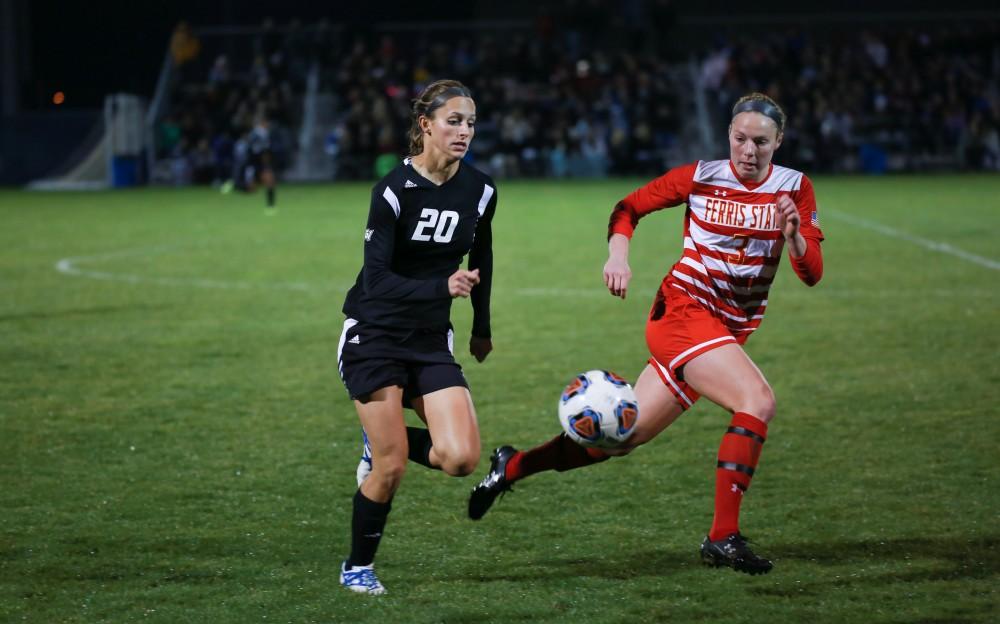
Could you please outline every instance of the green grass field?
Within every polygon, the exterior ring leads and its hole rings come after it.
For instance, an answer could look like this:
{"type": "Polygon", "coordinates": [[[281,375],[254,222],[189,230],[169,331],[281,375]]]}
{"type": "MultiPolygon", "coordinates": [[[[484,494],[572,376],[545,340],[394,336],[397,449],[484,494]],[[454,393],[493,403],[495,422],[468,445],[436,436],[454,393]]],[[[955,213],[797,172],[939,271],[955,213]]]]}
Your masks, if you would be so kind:
{"type": "MultiPolygon", "coordinates": [[[[520,484],[478,524],[465,519],[466,494],[486,470],[489,450],[502,442],[531,447],[558,432],[554,406],[562,385],[578,371],[604,366],[633,379],[645,362],[644,320],[655,287],[679,254],[682,208],[644,219],[632,245],[633,286],[625,303],[608,296],[601,285],[606,217],[614,202],[642,181],[502,183],[495,227],[494,352],[484,365],[456,347],[473,390],[482,432],[483,460],[473,477],[456,479],[412,466],[397,496],[377,562],[388,596],[366,599],[338,588],[338,568],[348,548],[350,505],[360,444],[357,419],[335,369],[343,295],[359,269],[369,184],[281,187],[278,216],[264,216],[263,198],[198,189],[52,194],[0,191],[0,622],[330,622],[403,623],[550,622],[994,622],[1000,619],[1000,208],[1000,176],[951,177],[817,178],[827,275],[819,286],[806,289],[787,266],[780,270],[764,323],[747,347],[778,395],[778,413],[743,513],[743,529],[777,565],[771,575],[755,577],[701,567],[696,550],[711,521],[715,455],[728,415],[702,402],[656,440],[629,457],[575,472],[543,474],[520,484]]],[[[452,314],[459,337],[469,335],[470,305],[460,300],[452,314]]]]}

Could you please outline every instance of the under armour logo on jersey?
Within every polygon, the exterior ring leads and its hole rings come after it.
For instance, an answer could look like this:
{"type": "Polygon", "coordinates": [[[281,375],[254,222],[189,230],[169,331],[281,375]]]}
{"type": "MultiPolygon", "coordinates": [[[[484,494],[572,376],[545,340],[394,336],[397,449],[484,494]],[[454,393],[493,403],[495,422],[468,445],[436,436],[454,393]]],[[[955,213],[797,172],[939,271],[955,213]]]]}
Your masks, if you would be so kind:
{"type": "Polygon", "coordinates": [[[413,188],[418,186],[417,184],[407,179],[404,185],[404,188],[413,188]]]}
{"type": "Polygon", "coordinates": [[[360,339],[359,335],[355,335],[355,336],[348,340],[348,343],[353,344],[360,344],[360,339]]]}
{"type": "Polygon", "coordinates": [[[369,242],[372,238],[374,231],[373,229],[366,229],[365,231],[364,238],[366,242],[369,242]]]}
{"type": "Polygon", "coordinates": [[[726,197],[727,195],[727,191],[723,190],[723,192],[717,189],[713,192],[715,196],[720,196],[726,197]]]}

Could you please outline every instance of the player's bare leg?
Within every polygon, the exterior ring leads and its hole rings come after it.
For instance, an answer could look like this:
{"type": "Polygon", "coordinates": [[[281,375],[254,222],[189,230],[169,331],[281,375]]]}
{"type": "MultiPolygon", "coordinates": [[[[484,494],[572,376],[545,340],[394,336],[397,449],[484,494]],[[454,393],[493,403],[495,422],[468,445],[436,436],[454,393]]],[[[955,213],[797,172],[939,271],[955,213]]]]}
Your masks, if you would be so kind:
{"type": "Polygon", "coordinates": [[[354,401],[363,428],[367,434],[372,453],[372,471],[359,490],[368,498],[377,502],[387,502],[391,499],[405,474],[408,449],[402,405],[402,389],[397,386],[390,386],[373,392],[368,402],[354,401]]]}
{"type": "Polygon", "coordinates": [[[639,409],[639,416],[632,434],[625,445],[617,449],[603,449],[608,455],[624,455],[653,439],[674,422],[684,411],[683,406],[664,384],[654,368],[647,364],[637,380],[634,389],[639,409]]]}
{"type": "Polygon", "coordinates": [[[686,364],[683,371],[684,379],[696,392],[720,406],[732,412],[746,412],[765,423],[769,422],[775,414],[775,399],[772,389],[759,369],[738,344],[729,343],[702,354],[686,364]]]}
{"type": "Polygon", "coordinates": [[[428,426],[431,442],[428,454],[428,460],[431,466],[439,468],[451,476],[465,476],[474,472],[480,457],[480,441],[478,424],[473,403],[468,389],[461,386],[454,386],[429,393],[413,400],[413,407],[428,426]]]}
{"type": "Polygon", "coordinates": [[[775,414],[774,394],[763,375],[739,345],[730,343],[702,354],[686,364],[683,371],[685,381],[698,393],[731,412],[733,416],[720,445],[716,474],[715,514],[711,530],[700,547],[704,563],[718,567],[724,565],[752,574],[767,573],[772,567],[771,562],[754,554],[747,545],[747,540],[739,531],[739,508],[756,469],[762,447],[767,437],[767,424],[775,414]]]}
{"type": "Polygon", "coordinates": [[[402,389],[395,385],[374,391],[367,402],[356,401],[355,405],[371,449],[372,469],[355,494],[353,505],[351,553],[342,566],[340,581],[343,586],[355,592],[374,594],[384,593],[385,589],[374,574],[373,562],[391,506],[391,500],[405,473],[407,461],[408,445],[402,407],[402,389]]]}

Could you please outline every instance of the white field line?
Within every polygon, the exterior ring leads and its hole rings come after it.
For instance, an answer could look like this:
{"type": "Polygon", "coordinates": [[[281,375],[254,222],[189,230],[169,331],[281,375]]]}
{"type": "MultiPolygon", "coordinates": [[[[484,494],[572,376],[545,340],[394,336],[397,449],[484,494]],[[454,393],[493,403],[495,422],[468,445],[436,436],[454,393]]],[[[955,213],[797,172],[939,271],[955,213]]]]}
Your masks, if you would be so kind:
{"type": "Polygon", "coordinates": [[[823,288],[818,286],[817,290],[795,288],[782,293],[782,298],[801,298],[805,299],[815,296],[821,296],[833,299],[874,299],[897,300],[905,298],[925,299],[929,296],[950,299],[957,301],[967,301],[971,299],[1000,299],[1000,291],[994,291],[975,289],[915,289],[907,291],[897,290],[876,290],[823,288]]]}
{"type": "MultiPolygon", "coordinates": [[[[344,284],[331,284],[326,287],[306,282],[260,282],[225,280],[205,278],[188,278],[153,276],[123,272],[100,271],[81,268],[79,264],[120,258],[148,256],[173,251],[174,247],[151,248],[119,251],[95,255],[63,258],[55,263],[54,268],[65,275],[105,281],[175,287],[188,287],[223,290],[272,290],[291,291],[318,294],[344,292],[351,286],[344,284]]],[[[896,299],[910,296],[917,297],[933,296],[990,299],[997,298],[1000,293],[987,290],[966,290],[941,289],[910,291],[865,290],[853,289],[833,290],[823,289],[820,294],[842,298],[885,298],[896,299]]],[[[610,296],[606,289],[596,286],[592,288],[564,288],[528,287],[494,290],[494,297],[510,296],[571,299],[576,298],[605,298],[610,296]]],[[[650,298],[655,290],[653,286],[640,292],[633,288],[630,297],[650,298]]],[[[796,296],[801,293],[790,291],[786,296],[796,296]]]]}
{"type": "Polygon", "coordinates": [[[551,297],[560,298],[583,297],[610,297],[609,292],[602,287],[588,288],[555,288],[535,287],[516,288],[511,291],[514,295],[530,297],[551,297]]]}
{"type": "MultiPolygon", "coordinates": [[[[124,250],[94,255],[62,258],[55,263],[55,270],[66,275],[104,281],[177,287],[189,287],[224,290],[276,290],[315,293],[344,292],[352,285],[348,284],[334,284],[323,286],[307,282],[258,282],[191,277],[187,278],[143,275],[138,273],[103,271],[83,268],[79,265],[131,257],[140,257],[171,252],[180,247],[165,246],[142,249],[124,250]]],[[[517,296],[569,298],[574,297],[606,297],[611,296],[602,288],[585,289],[528,287],[508,291],[517,296]]]]}
{"type": "Polygon", "coordinates": [[[927,239],[906,233],[886,225],[882,224],[836,210],[830,209],[825,209],[822,214],[852,225],[877,232],[889,237],[907,241],[929,250],[951,255],[975,264],[991,269],[1000,271],[1000,262],[971,253],[944,243],[927,239]]]}
{"type": "Polygon", "coordinates": [[[126,250],[86,256],[64,258],[57,261],[54,268],[59,272],[68,275],[104,281],[111,281],[135,284],[149,284],[165,286],[177,286],[227,290],[273,289],[308,292],[315,291],[334,290],[333,287],[323,288],[304,282],[255,282],[232,280],[222,280],[206,278],[183,278],[150,276],[141,274],[100,271],[81,268],[78,264],[89,262],[96,262],[125,257],[146,256],[172,251],[174,247],[156,247],[143,249],[126,250]]]}

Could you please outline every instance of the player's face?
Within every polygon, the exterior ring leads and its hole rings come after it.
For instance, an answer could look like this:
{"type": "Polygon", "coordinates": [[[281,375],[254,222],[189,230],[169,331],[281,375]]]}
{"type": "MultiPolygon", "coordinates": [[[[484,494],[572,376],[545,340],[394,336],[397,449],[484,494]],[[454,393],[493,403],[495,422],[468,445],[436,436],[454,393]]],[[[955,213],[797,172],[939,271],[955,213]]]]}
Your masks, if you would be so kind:
{"type": "Polygon", "coordinates": [[[729,130],[730,158],[740,178],[752,180],[758,182],[763,180],[767,175],[774,152],[781,144],[782,136],[778,131],[777,124],[767,116],[756,112],[741,112],[733,119],[729,130]]]}
{"type": "Polygon", "coordinates": [[[441,152],[454,159],[460,159],[466,154],[475,132],[476,110],[474,101],[467,97],[452,97],[443,105],[433,112],[433,118],[423,118],[425,148],[429,147],[441,152]]]}

